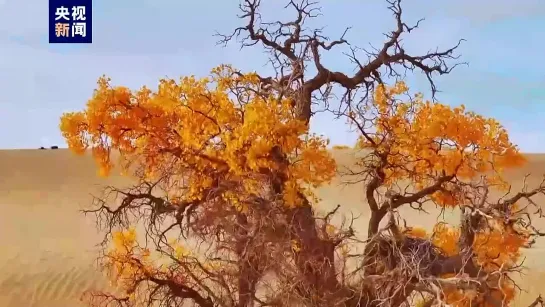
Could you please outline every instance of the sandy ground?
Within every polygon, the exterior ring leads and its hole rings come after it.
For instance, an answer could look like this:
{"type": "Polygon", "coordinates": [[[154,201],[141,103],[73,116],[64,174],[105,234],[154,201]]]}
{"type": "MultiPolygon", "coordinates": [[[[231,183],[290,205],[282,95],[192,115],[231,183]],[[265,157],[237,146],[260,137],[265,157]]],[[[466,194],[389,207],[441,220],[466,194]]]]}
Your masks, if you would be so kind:
{"type": "MultiPolygon", "coordinates": [[[[107,179],[97,178],[94,163],[89,157],[78,157],[63,149],[54,151],[28,150],[0,151],[0,306],[29,307],[73,307],[82,306],[78,299],[84,290],[104,287],[106,283],[101,274],[94,269],[94,247],[99,238],[92,218],[83,216],[78,210],[91,203],[91,195],[100,191],[102,186],[109,184],[120,186],[129,183],[126,179],[115,175],[107,179]]],[[[326,210],[340,204],[343,214],[361,215],[361,222],[357,224],[357,231],[364,234],[366,230],[364,221],[368,214],[361,185],[343,185],[339,177],[329,186],[321,189],[319,193],[323,200],[319,209],[326,210]]],[[[545,237],[534,249],[527,252],[525,264],[528,268],[526,275],[519,278],[522,286],[528,292],[521,294],[515,306],[525,306],[540,292],[545,293],[545,260],[540,259],[545,255],[545,237]]],[[[534,173],[527,181],[531,184],[538,184],[545,169],[545,155],[529,155],[529,162],[525,168],[509,173],[513,185],[519,188],[525,173],[534,173]]],[[[430,227],[436,219],[437,213],[432,210],[429,215],[419,214],[406,209],[402,214],[411,224],[430,227]]],[[[351,165],[354,158],[346,151],[338,151],[334,154],[341,165],[351,165]]],[[[455,220],[455,215],[447,213],[446,220],[455,220]]],[[[545,229],[545,220],[538,223],[545,229]]]]}

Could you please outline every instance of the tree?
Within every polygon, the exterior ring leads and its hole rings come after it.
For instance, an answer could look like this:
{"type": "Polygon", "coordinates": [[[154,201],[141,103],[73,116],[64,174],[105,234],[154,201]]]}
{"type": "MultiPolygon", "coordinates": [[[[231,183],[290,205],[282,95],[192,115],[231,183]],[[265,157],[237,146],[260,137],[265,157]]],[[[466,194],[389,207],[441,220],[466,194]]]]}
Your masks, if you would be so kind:
{"type": "Polygon", "coordinates": [[[368,62],[359,61],[354,47],[350,59],[359,67],[352,77],[325,67],[320,60],[323,53],[348,43],[344,36],[331,42],[317,30],[306,30],[304,23],[318,14],[316,3],[290,1],[287,7],[295,10],[297,18],[289,22],[261,23],[258,0],[245,0],[241,6],[244,26],[221,38],[226,43],[238,36],[244,47],[259,44],[269,51],[277,76],[265,77],[224,65],[213,69],[208,78],[183,77],[179,80],[163,79],[155,92],[145,87],[137,91],[110,85],[110,79],[103,77],[84,111],[64,114],[60,126],[69,147],[79,154],[90,148],[102,175],[107,175],[116,162],[111,152],[120,151],[118,165],[138,180],[128,190],[110,186],[86,213],[95,213],[105,233],[102,265],[117,286],[117,292],[89,292],[89,301],[96,306],[134,306],[141,302],[146,305],[181,306],[189,302],[197,306],[400,306],[404,305],[437,306],[502,306],[512,301],[517,286],[510,276],[521,268],[518,263],[521,248],[530,247],[535,237],[543,235],[531,223],[540,212],[532,197],[545,191],[545,184],[494,200],[489,197],[489,190],[509,188],[501,170],[521,165],[525,160],[498,122],[467,111],[462,106],[454,108],[424,98],[422,94],[410,95],[399,71],[417,69],[427,76],[434,94],[436,90],[431,74],[447,74],[458,64],[449,64],[458,45],[446,50],[418,56],[406,54],[400,36],[417,28],[403,23],[400,1],[388,0],[396,25],[381,48],[368,53],[368,62]],[[331,221],[338,208],[321,217],[312,205],[318,202],[314,190],[335,177],[337,166],[327,150],[327,140],[308,132],[309,121],[318,108],[344,118],[361,134],[357,146],[366,154],[350,172],[364,188],[371,213],[364,253],[356,254],[352,248],[358,240],[350,223],[335,226],[331,221]],[[439,221],[432,232],[402,224],[397,210],[404,205],[420,211],[430,206],[460,208],[460,225],[449,225],[439,221]],[[346,91],[334,109],[330,102],[333,87],[346,91]],[[532,214],[525,205],[535,205],[539,213],[532,214]]]}

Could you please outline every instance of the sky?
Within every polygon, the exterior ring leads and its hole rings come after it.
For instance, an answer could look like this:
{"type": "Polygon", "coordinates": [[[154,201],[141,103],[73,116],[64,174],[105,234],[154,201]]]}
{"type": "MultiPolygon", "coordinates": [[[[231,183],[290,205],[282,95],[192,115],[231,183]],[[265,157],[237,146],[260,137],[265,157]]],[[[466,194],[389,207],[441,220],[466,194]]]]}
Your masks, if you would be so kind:
{"type": "MultiPolygon", "coordinates": [[[[156,86],[159,79],[165,77],[175,78],[186,75],[205,76],[216,64],[227,63],[244,70],[255,70],[266,75],[266,58],[261,47],[241,49],[236,42],[224,47],[216,45],[215,32],[226,33],[243,24],[237,17],[239,0],[190,1],[170,0],[93,0],[93,43],[89,45],[48,44],[47,0],[0,0],[0,148],[36,148],[42,146],[66,146],[58,129],[60,115],[64,112],[83,110],[96,85],[97,79],[104,74],[112,78],[112,83],[137,89],[143,85],[156,86]]],[[[405,36],[404,42],[408,51],[421,54],[431,49],[449,47],[462,38],[466,40],[459,49],[460,59],[470,65],[457,67],[450,75],[436,77],[439,101],[452,105],[464,104],[468,109],[497,119],[507,127],[513,141],[525,152],[545,152],[545,61],[541,61],[545,44],[545,4],[544,0],[467,0],[447,1],[405,0],[403,5],[406,22],[413,22],[425,18],[418,30],[405,36]]],[[[315,22],[325,27],[325,33],[333,37],[340,36],[346,27],[352,27],[346,38],[358,47],[380,46],[384,39],[382,34],[393,29],[394,21],[383,0],[351,1],[347,0],[321,2],[323,16],[315,22]]],[[[332,144],[354,144],[355,137],[342,122],[332,122],[329,116],[323,114],[312,120],[312,131],[329,136],[332,144]]],[[[326,56],[330,69],[349,72],[354,68],[346,57],[340,52],[326,56]]],[[[422,75],[417,74],[407,77],[411,90],[422,92],[429,98],[429,87],[422,75]]],[[[268,20],[291,18],[290,11],[264,10],[264,18],[268,20]]],[[[263,0],[266,5],[273,0],[263,0]]]]}

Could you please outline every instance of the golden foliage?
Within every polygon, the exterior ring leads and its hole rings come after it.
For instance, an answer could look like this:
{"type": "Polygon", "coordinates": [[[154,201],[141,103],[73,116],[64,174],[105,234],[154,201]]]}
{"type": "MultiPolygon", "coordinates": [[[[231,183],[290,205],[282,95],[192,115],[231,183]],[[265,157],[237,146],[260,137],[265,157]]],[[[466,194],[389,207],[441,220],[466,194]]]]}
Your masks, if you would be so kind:
{"type": "MultiPolygon", "coordinates": [[[[495,229],[494,231],[479,233],[476,237],[474,244],[477,262],[492,273],[500,268],[508,268],[515,265],[520,255],[520,248],[527,241],[524,236],[507,229],[495,229]]],[[[445,255],[450,256],[458,255],[459,251],[458,242],[460,234],[457,228],[444,223],[439,223],[435,225],[431,239],[434,245],[442,250],[445,255]]],[[[450,305],[459,307],[482,306],[497,306],[481,294],[471,290],[445,290],[445,301],[450,305]]],[[[502,278],[497,281],[498,285],[491,284],[496,290],[492,291],[491,296],[495,298],[498,302],[508,302],[512,301],[515,295],[515,288],[513,282],[506,278],[502,278]]],[[[405,231],[406,235],[418,238],[429,238],[429,236],[424,228],[418,227],[412,227],[405,231]]],[[[423,305],[426,300],[420,300],[416,305],[423,305]]],[[[444,278],[453,277],[456,274],[447,274],[444,278]]]]}
{"type": "Polygon", "coordinates": [[[489,230],[480,233],[476,236],[474,246],[477,256],[478,263],[491,270],[496,270],[502,267],[511,267],[517,264],[520,257],[520,249],[528,242],[528,238],[523,231],[516,231],[510,227],[506,227],[500,223],[496,223],[495,227],[489,230]]]}
{"type": "MultiPolygon", "coordinates": [[[[466,110],[464,106],[454,107],[435,102],[425,101],[422,95],[418,94],[412,99],[402,100],[401,95],[407,95],[408,89],[404,82],[399,82],[390,88],[380,84],[374,93],[372,104],[368,106],[366,114],[359,114],[357,120],[361,121],[373,115],[376,134],[361,135],[357,143],[357,148],[371,148],[380,153],[389,153],[384,171],[386,176],[385,184],[390,185],[402,179],[410,180],[417,188],[425,187],[441,176],[452,175],[461,180],[473,178],[482,173],[494,171],[486,180],[491,185],[505,187],[507,182],[501,177],[502,169],[519,166],[526,161],[516,147],[510,141],[506,130],[495,119],[487,118],[466,110]]],[[[432,198],[437,204],[445,206],[455,206],[464,203],[464,198],[451,186],[447,184],[444,190],[433,193],[432,198]]]]}
{"type": "MultiPolygon", "coordinates": [[[[248,197],[269,189],[278,175],[282,177],[284,206],[297,207],[302,201],[301,193],[317,202],[313,189],[330,181],[336,173],[335,162],[327,150],[328,141],[309,132],[307,123],[297,119],[293,112],[293,100],[259,93],[260,82],[256,73],[240,74],[229,66],[223,65],[214,69],[209,78],[184,77],[177,81],[169,79],[161,80],[156,92],[144,87],[135,92],[125,87],[112,87],[108,78],[100,77],[97,88],[84,111],[64,114],[61,120],[60,128],[71,149],[80,155],[90,148],[102,176],[107,176],[113,168],[112,150],[121,152],[121,165],[126,172],[134,164],[144,169],[144,179],[158,178],[166,173],[184,176],[184,185],[167,192],[180,201],[190,201],[205,198],[208,190],[224,183],[236,183],[236,187],[221,192],[221,198],[242,213],[249,213],[248,197]]],[[[378,86],[365,114],[349,114],[353,118],[374,114],[374,133],[362,134],[357,143],[358,148],[371,149],[383,159],[380,169],[385,175],[380,184],[391,186],[402,181],[411,182],[418,191],[436,183],[439,178],[457,178],[440,183],[443,187],[425,195],[442,207],[454,207],[469,204],[460,182],[469,181],[486,172],[486,185],[504,189],[507,184],[502,175],[503,169],[521,165],[525,160],[509,140],[506,130],[496,121],[465,110],[464,106],[453,108],[443,104],[425,101],[420,94],[406,102],[398,98],[409,90],[402,81],[392,87],[378,86]]],[[[116,283],[129,293],[135,289],[137,280],[162,274],[178,283],[183,283],[186,275],[180,271],[167,271],[153,265],[149,250],[138,246],[134,229],[113,233],[114,248],[107,254],[107,265],[116,283]]],[[[523,232],[510,228],[499,222],[490,221],[492,228],[477,233],[473,246],[478,264],[489,272],[514,266],[520,255],[520,249],[528,239],[523,232]]],[[[429,240],[447,257],[459,254],[460,229],[444,223],[437,223],[430,235],[420,227],[407,228],[404,233],[409,236],[429,240]]],[[[195,256],[180,242],[170,242],[175,261],[183,262],[186,270],[197,271],[215,270],[222,266],[212,261],[192,266],[184,262],[195,256]]],[[[474,303],[489,305],[482,294],[459,290],[448,290],[445,301],[454,306],[469,306],[474,303]]],[[[514,286],[506,280],[499,279],[492,295],[504,302],[514,298],[514,286]]],[[[294,254],[304,254],[306,247],[301,240],[289,239],[290,247],[294,254]]],[[[324,228],[327,236],[333,236],[338,230],[328,223],[324,228]]],[[[347,244],[340,244],[340,255],[349,255],[347,244]]],[[[349,146],[333,146],[337,150],[349,146]]]]}
{"type": "MultiPolygon", "coordinates": [[[[466,307],[479,306],[488,307],[499,306],[488,298],[481,294],[479,294],[474,291],[467,291],[457,290],[446,293],[446,302],[452,306],[461,307],[466,307]]],[[[495,289],[491,291],[490,296],[496,301],[506,306],[512,301],[515,295],[515,291],[513,283],[508,280],[501,280],[499,283],[499,287],[495,285],[495,289]]]]}
{"type": "Polygon", "coordinates": [[[451,256],[458,254],[459,249],[457,244],[460,236],[459,230],[445,223],[439,223],[435,225],[433,231],[432,240],[433,244],[441,249],[446,255],[451,256]]]}
{"type": "MultiPolygon", "coordinates": [[[[527,241],[527,236],[522,232],[515,231],[511,228],[505,228],[498,223],[494,223],[496,227],[491,230],[483,231],[477,234],[473,246],[476,257],[477,263],[483,266],[483,268],[489,272],[496,272],[500,269],[506,270],[517,265],[520,255],[520,249],[527,241]]],[[[444,223],[440,223],[435,226],[432,242],[443,251],[446,255],[451,256],[458,254],[459,250],[457,245],[460,234],[458,229],[444,223]]],[[[473,306],[476,304],[480,306],[496,306],[483,296],[467,291],[457,290],[455,291],[450,291],[446,293],[446,301],[454,306],[463,307],[473,306]]],[[[506,278],[498,278],[496,285],[491,285],[498,290],[493,290],[491,295],[500,302],[510,302],[515,297],[515,291],[513,282],[506,278]]]]}
{"type": "MultiPolygon", "coordinates": [[[[472,188],[466,184],[486,173],[484,184],[490,189],[505,189],[509,187],[503,176],[503,169],[521,166],[526,161],[515,146],[510,142],[507,132],[496,120],[467,111],[464,106],[452,107],[436,102],[425,101],[420,93],[411,99],[402,99],[402,95],[408,95],[408,88],[402,81],[391,87],[378,85],[370,104],[360,114],[350,113],[349,117],[360,126],[371,121],[376,129],[372,132],[362,132],[357,144],[357,148],[370,149],[378,157],[378,161],[361,160],[360,165],[383,171],[385,177],[380,180],[388,187],[393,187],[401,182],[410,182],[418,192],[437,183],[441,188],[435,189],[424,195],[440,206],[452,208],[465,205],[472,207],[476,206],[475,193],[468,193],[472,188]]],[[[501,218],[486,217],[488,226],[477,231],[473,244],[476,263],[489,273],[495,272],[499,277],[498,269],[506,270],[516,266],[520,256],[520,249],[528,240],[528,235],[521,230],[506,226],[501,218]]],[[[403,232],[410,237],[428,239],[448,257],[460,254],[460,228],[440,222],[436,224],[431,235],[424,228],[410,227],[403,232]]],[[[446,302],[454,306],[492,306],[490,299],[475,291],[445,289],[446,302]]],[[[510,302],[514,296],[514,284],[507,278],[496,278],[491,295],[501,302],[510,302]]]]}
{"type": "Polygon", "coordinates": [[[113,246],[107,254],[107,260],[105,264],[111,278],[112,284],[129,293],[133,293],[136,286],[136,281],[145,276],[152,275],[152,264],[150,260],[150,250],[138,247],[135,228],[131,228],[126,230],[113,233],[113,246]]]}
{"type": "MultiPolygon", "coordinates": [[[[255,90],[260,86],[255,74],[238,75],[231,67],[223,65],[213,70],[209,78],[184,77],[179,80],[162,79],[155,93],[146,87],[134,92],[125,87],[112,87],[108,78],[102,77],[85,111],[64,114],[61,120],[60,128],[71,149],[82,154],[89,147],[100,168],[100,174],[108,175],[114,164],[111,160],[111,150],[118,150],[126,161],[139,161],[146,169],[148,177],[158,176],[167,166],[170,171],[188,175],[188,190],[182,197],[187,200],[197,199],[220,178],[241,183],[245,191],[250,194],[261,188],[263,175],[269,170],[281,171],[287,178],[284,196],[288,205],[297,205],[297,192],[303,192],[309,196],[313,196],[311,189],[331,180],[335,173],[336,166],[326,149],[327,141],[309,133],[307,124],[294,118],[290,99],[279,100],[273,96],[256,95],[255,90]],[[286,157],[289,165],[283,170],[282,165],[271,153],[276,145],[286,157]]],[[[241,194],[224,195],[240,210],[245,210],[235,199],[241,194]]]]}

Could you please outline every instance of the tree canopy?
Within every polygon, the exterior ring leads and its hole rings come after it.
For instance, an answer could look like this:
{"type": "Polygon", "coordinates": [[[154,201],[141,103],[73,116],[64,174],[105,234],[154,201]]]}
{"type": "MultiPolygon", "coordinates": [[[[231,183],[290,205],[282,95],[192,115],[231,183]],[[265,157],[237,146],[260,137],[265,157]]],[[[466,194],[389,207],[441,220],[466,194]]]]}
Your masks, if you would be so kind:
{"type": "Polygon", "coordinates": [[[535,237],[543,235],[531,223],[541,215],[540,207],[531,198],[545,191],[545,184],[513,194],[502,170],[520,166],[526,161],[498,121],[467,111],[464,106],[452,107],[410,92],[399,72],[416,69],[427,75],[434,95],[433,73],[448,74],[455,65],[457,44],[447,50],[411,56],[404,49],[400,37],[418,27],[403,23],[400,1],[387,1],[395,19],[395,29],[388,34],[383,47],[367,53],[368,61],[359,60],[354,48],[350,59],[359,67],[352,77],[322,65],[321,54],[347,44],[346,32],[339,40],[330,41],[317,30],[307,29],[303,23],[316,16],[317,3],[290,1],[287,7],[295,11],[297,17],[290,22],[262,23],[259,0],[244,0],[241,6],[243,26],[221,39],[226,43],[238,37],[243,46],[260,45],[270,53],[277,76],[266,77],[225,65],[213,68],[208,77],[185,76],[178,80],[162,79],[155,90],[144,87],[138,90],[112,85],[107,76],[99,79],[98,86],[84,111],[64,114],[59,125],[71,150],[83,154],[90,148],[102,175],[107,176],[116,164],[138,181],[130,188],[108,187],[104,196],[98,197],[88,212],[95,213],[105,233],[103,267],[114,282],[118,291],[89,293],[88,302],[97,306],[181,306],[188,303],[203,307],[220,306],[446,306],[505,306],[512,302],[518,288],[511,275],[520,270],[521,249],[531,247],[535,237]],[[339,173],[325,137],[310,133],[309,122],[317,110],[329,112],[350,125],[360,135],[355,149],[364,153],[349,172],[365,192],[370,213],[366,234],[356,234],[351,223],[337,225],[331,221],[338,208],[324,215],[317,214],[316,189],[331,182],[339,173]],[[399,215],[398,209],[406,205],[420,211],[432,206],[460,209],[460,224],[452,225],[439,221],[432,230],[413,227],[399,215]],[[331,91],[333,87],[346,92],[333,107],[331,91]],[[491,190],[506,190],[506,196],[498,200],[489,197],[491,190]],[[365,241],[362,253],[353,248],[357,241],[365,241]],[[527,210],[526,206],[535,206],[537,213],[527,210]]]}

